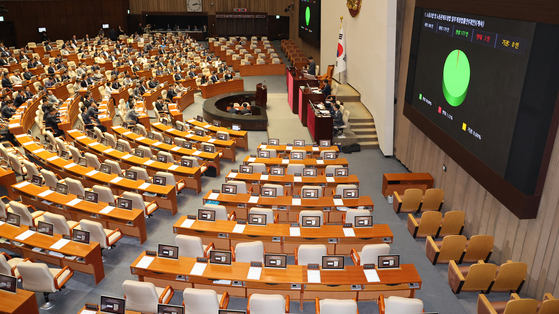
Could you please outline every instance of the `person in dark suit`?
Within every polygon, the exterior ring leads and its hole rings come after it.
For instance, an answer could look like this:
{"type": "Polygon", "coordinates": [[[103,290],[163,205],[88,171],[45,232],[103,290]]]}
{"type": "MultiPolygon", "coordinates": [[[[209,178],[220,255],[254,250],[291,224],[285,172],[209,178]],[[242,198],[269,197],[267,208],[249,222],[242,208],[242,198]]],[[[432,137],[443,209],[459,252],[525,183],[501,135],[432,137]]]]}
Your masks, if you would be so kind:
{"type": "Polygon", "coordinates": [[[55,137],[59,137],[60,136],[64,137],[64,132],[58,128],[58,124],[62,121],[56,116],[57,110],[55,107],[51,107],[49,113],[46,117],[45,122],[45,127],[53,129],[53,133],[55,137]]]}
{"type": "Polygon", "coordinates": [[[251,113],[251,111],[252,110],[248,109],[248,104],[249,103],[245,102],[242,104],[243,108],[242,110],[241,108],[241,114],[246,115],[244,114],[251,113]]]}
{"type": "Polygon", "coordinates": [[[30,92],[30,88],[29,86],[30,85],[26,86],[24,92],[26,99],[27,100],[32,98],[33,96],[34,95],[30,92]]]}
{"type": "Polygon", "coordinates": [[[322,82],[324,82],[324,87],[321,91],[324,95],[326,100],[331,94],[331,88],[329,84],[327,79],[326,79],[322,82]]]}
{"type": "Polygon", "coordinates": [[[316,75],[316,64],[312,56],[309,56],[308,58],[309,62],[308,67],[308,71],[307,71],[309,75],[316,75]]]}
{"type": "Polygon", "coordinates": [[[239,114],[239,111],[237,107],[232,107],[228,110],[227,111],[228,113],[237,114],[239,114]]]}
{"type": "MultiPolygon", "coordinates": [[[[100,121],[98,118],[98,114],[99,114],[96,103],[92,102],[91,104],[87,110],[87,116],[89,121],[93,124],[92,129],[94,125],[94,127],[98,127],[102,132],[106,132],[106,130],[107,130],[105,126],[101,125],[100,121]]],[[[85,118],[84,121],[85,123],[85,118]]]]}
{"type": "Polygon", "coordinates": [[[117,34],[114,28],[110,28],[112,29],[109,32],[109,37],[111,41],[117,41],[117,34]]]}
{"type": "Polygon", "coordinates": [[[53,49],[49,42],[44,42],[44,47],[45,51],[51,51],[53,49]]]}
{"type": "Polygon", "coordinates": [[[160,95],[155,103],[155,107],[156,109],[160,114],[164,114],[168,112],[168,108],[166,107],[164,102],[161,96],[160,95]]]}
{"type": "Polygon", "coordinates": [[[213,71],[211,78],[210,76],[211,81],[213,81],[215,83],[219,81],[219,78],[216,71],[213,71]]]}
{"type": "Polygon", "coordinates": [[[167,100],[168,98],[171,102],[173,101],[173,97],[177,96],[177,93],[175,91],[175,84],[170,84],[169,91],[168,89],[167,96],[167,100]]]}
{"type": "Polygon", "coordinates": [[[50,88],[54,86],[55,84],[54,77],[52,76],[50,76],[48,80],[45,82],[45,86],[46,88],[50,88]]]}
{"type": "Polygon", "coordinates": [[[27,69],[26,69],[23,74],[23,78],[26,80],[30,80],[31,78],[35,76],[34,74],[27,69]]]}
{"type": "Polygon", "coordinates": [[[90,85],[87,80],[86,77],[85,73],[81,78],[82,80],[80,84],[81,87],[84,88],[88,88],[86,87],[90,85]]]}
{"type": "Polygon", "coordinates": [[[18,93],[14,99],[14,103],[15,108],[19,108],[22,104],[24,104],[27,99],[27,98],[23,89],[22,89],[18,91],[18,93]]]}
{"type": "Polygon", "coordinates": [[[208,83],[208,79],[209,75],[208,77],[204,75],[201,77],[201,82],[199,83],[204,84],[208,83]]]}
{"type": "Polygon", "coordinates": [[[118,80],[115,80],[112,84],[111,88],[114,90],[118,90],[121,86],[118,80]]]}
{"type": "Polygon", "coordinates": [[[176,70],[176,72],[174,76],[175,81],[179,81],[184,79],[183,78],[179,70],[176,70]]]}
{"type": "Polygon", "coordinates": [[[158,83],[156,82],[154,77],[150,77],[150,79],[148,83],[149,88],[152,89],[157,87],[158,83]]]}
{"type": "Polygon", "coordinates": [[[140,123],[139,121],[139,117],[140,115],[134,110],[134,106],[132,104],[132,107],[128,109],[128,110],[125,116],[125,121],[128,125],[128,123],[135,125],[140,123]]]}
{"type": "Polygon", "coordinates": [[[335,103],[333,110],[334,108],[333,122],[334,126],[340,126],[344,125],[343,116],[340,110],[340,105],[336,104],[335,103]]]}
{"type": "Polygon", "coordinates": [[[7,100],[5,105],[2,106],[1,110],[1,114],[2,118],[7,120],[11,118],[16,111],[16,108],[14,108],[12,100],[7,100]]]}
{"type": "Polygon", "coordinates": [[[197,76],[194,70],[192,69],[191,68],[188,72],[188,74],[190,78],[195,78],[197,76]]]}
{"type": "Polygon", "coordinates": [[[11,90],[12,90],[13,87],[11,82],[8,77],[8,73],[7,75],[6,72],[2,72],[2,81],[1,79],[2,86],[3,88],[7,88],[11,90]]]}
{"type": "Polygon", "coordinates": [[[233,79],[233,77],[231,73],[230,74],[230,70],[226,70],[226,74],[225,72],[224,77],[225,81],[228,81],[233,79]]]}

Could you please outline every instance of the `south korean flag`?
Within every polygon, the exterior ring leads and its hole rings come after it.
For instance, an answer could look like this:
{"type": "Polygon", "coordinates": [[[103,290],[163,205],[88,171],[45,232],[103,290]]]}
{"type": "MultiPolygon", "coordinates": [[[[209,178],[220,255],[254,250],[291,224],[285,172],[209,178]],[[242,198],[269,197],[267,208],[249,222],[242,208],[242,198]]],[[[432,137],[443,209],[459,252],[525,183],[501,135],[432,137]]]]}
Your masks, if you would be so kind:
{"type": "Polygon", "coordinates": [[[337,55],[335,68],[334,75],[341,72],[345,71],[347,69],[346,58],[346,43],[344,31],[343,26],[340,29],[338,45],[337,46],[337,55]]]}

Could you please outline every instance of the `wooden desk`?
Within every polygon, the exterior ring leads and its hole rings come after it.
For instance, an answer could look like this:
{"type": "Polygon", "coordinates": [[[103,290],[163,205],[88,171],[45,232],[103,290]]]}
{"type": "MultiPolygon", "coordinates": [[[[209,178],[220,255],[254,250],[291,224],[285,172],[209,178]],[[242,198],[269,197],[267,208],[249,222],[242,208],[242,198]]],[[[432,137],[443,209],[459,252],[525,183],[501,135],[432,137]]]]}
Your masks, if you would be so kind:
{"type": "MultiPolygon", "coordinates": [[[[112,147],[99,144],[97,141],[86,136],[83,132],[77,130],[73,130],[69,132],[69,140],[72,139],[76,145],[82,150],[86,150],[95,154],[102,163],[107,159],[117,161],[122,165],[121,169],[126,169],[132,166],[144,168],[147,170],[148,174],[152,176],[159,171],[172,173],[177,181],[184,179],[187,188],[197,190],[201,185],[200,173],[201,171],[200,167],[195,167],[191,168],[182,166],[175,167],[175,164],[170,162],[164,163],[152,160],[146,157],[142,158],[135,156],[125,152],[121,152],[116,150],[112,147]]],[[[149,139],[145,139],[148,141],[158,142],[149,139]]]]}
{"type": "Polygon", "coordinates": [[[203,198],[204,204],[210,201],[215,201],[226,207],[229,213],[235,211],[238,219],[247,219],[250,208],[258,206],[272,208],[275,213],[279,213],[279,222],[298,222],[297,217],[300,211],[309,209],[316,210],[323,210],[324,216],[324,223],[342,223],[342,215],[346,212],[337,209],[339,208],[361,208],[373,211],[374,205],[370,196],[361,196],[357,199],[343,199],[344,205],[335,205],[333,197],[329,196],[320,197],[316,199],[301,199],[301,205],[293,205],[293,196],[278,196],[274,198],[260,197],[254,202],[250,202],[251,195],[247,193],[234,195],[219,193],[215,199],[209,197],[213,192],[209,190],[203,198]]]}
{"type": "Polygon", "coordinates": [[[212,241],[215,245],[216,249],[229,251],[231,247],[235,247],[238,243],[258,241],[263,241],[266,253],[288,254],[293,256],[295,248],[302,244],[325,244],[330,255],[349,255],[353,247],[359,252],[364,245],[376,243],[392,243],[393,235],[388,225],[382,224],[376,224],[372,227],[364,228],[353,228],[356,237],[345,237],[342,225],[324,225],[319,228],[300,228],[301,236],[290,236],[290,224],[278,224],[270,223],[265,226],[246,225],[243,233],[232,233],[233,228],[237,225],[237,221],[218,220],[214,222],[196,220],[190,228],[181,226],[188,218],[183,215],[173,226],[173,233],[196,236],[202,238],[203,243],[207,245],[212,241]]]}
{"type": "Polygon", "coordinates": [[[21,134],[16,136],[16,140],[23,146],[25,151],[40,163],[48,169],[58,174],[63,178],[68,176],[81,181],[84,187],[91,187],[96,184],[101,185],[106,185],[111,188],[114,194],[119,195],[125,191],[131,191],[136,192],[142,195],[145,201],[150,202],[155,200],[161,209],[172,211],[173,216],[178,210],[176,199],[176,188],[170,185],[162,186],[151,184],[144,188],[145,181],[139,180],[135,181],[123,178],[119,178],[116,174],[106,174],[99,172],[94,172],[95,169],[91,167],[83,167],[76,164],[71,161],[67,161],[50,152],[46,151],[43,146],[33,142],[26,134],[21,134]]]}
{"type": "Polygon", "coordinates": [[[29,258],[34,261],[39,260],[62,267],[68,266],[75,271],[81,272],[94,275],[96,284],[98,284],[105,276],[101,252],[100,243],[92,242],[88,245],[71,241],[59,249],[53,249],[50,247],[63,238],[62,235],[56,234],[52,237],[47,235],[36,233],[24,240],[19,240],[15,238],[24,232],[30,229],[26,226],[17,227],[5,223],[0,226],[0,236],[10,241],[0,244],[0,247],[21,255],[25,258],[29,258]],[[32,251],[36,247],[44,249],[45,251],[56,252],[64,255],[64,257],[59,257],[48,254],[32,251]],[[75,256],[75,259],[70,259],[69,256],[75,256]],[[20,246],[16,242],[21,244],[20,246]]]}
{"type": "Polygon", "coordinates": [[[306,106],[307,108],[307,127],[312,137],[315,142],[319,142],[321,140],[332,140],[333,128],[333,117],[329,115],[323,115],[316,109],[312,106],[311,102],[307,102],[306,106]]]}
{"type": "Polygon", "coordinates": [[[64,131],[67,137],[67,132],[71,129],[78,118],[78,116],[80,113],[79,107],[80,97],[72,97],[67,99],[63,104],[60,109],[66,108],[67,115],[67,119],[66,119],[58,124],[59,129],[64,131]]]}
{"type": "Polygon", "coordinates": [[[12,189],[21,196],[25,204],[33,206],[38,209],[62,215],[71,220],[76,221],[83,219],[93,220],[101,223],[107,229],[113,229],[120,228],[123,234],[129,236],[138,238],[142,245],[147,239],[147,234],[144,213],[138,209],[133,209],[129,211],[116,208],[112,209],[109,213],[99,213],[108,206],[108,203],[100,202],[96,204],[84,201],[81,201],[75,205],[67,205],[67,203],[77,198],[74,194],[62,195],[55,192],[45,196],[41,196],[40,194],[50,189],[45,186],[39,187],[32,184],[28,184],[22,187],[17,188],[21,183],[12,186],[12,189]]]}
{"type": "Polygon", "coordinates": [[[222,150],[223,158],[229,159],[234,162],[236,159],[236,154],[235,150],[236,144],[235,139],[233,139],[228,141],[220,140],[207,136],[202,137],[186,131],[180,131],[175,129],[171,126],[166,126],[158,122],[156,122],[151,124],[153,128],[172,137],[180,137],[184,138],[188,140],[201,142],[213,144],[216,148],[216,150],[222,150]]]}
{"type": "Polygon", "coordinates": [[[230,138],[234,138],[236,147],[243,148],[246,152],[248,149],[248,131],[236,131],[228,128],[222,127],[216,127],[212,125],[205,122],[200,122],[195,119],[191,119],[184,122],[192,126],[196,126],[201,127],[208,131],[212,132],[212,134],[217,134],[217,131],[225,132],[229,134],[230,138]]]}
{"type": "Polygon", "coordinates": [[[428,173],[383,173],[382,195],[385,197],[389,195],[392,195],[394,191],[398,192],[399,194],[403,195],[406,189],[411,188],[417,188],[422,189],[425,193],[425,190],[434,187],[434,178],[428,173]]]}
{"type": "MultiPolygon", "coordinates": [[[[191,87],[191,89],[195,91],[199,90],[198,86],[196,83],[196,79],[192,79],[188,77],[188,78],[178,81],[174,81],[178,84],[182,84],[183,87],[188,88],[186,87],[191,87]]],[[[185,77],[185,75],[182,76],[185,77]]]]}
{"type": "Polygon", "coordinates": [[[287,191],[287,195],[298,195],[303,185],[313,185],[323,187],[324,195],[332,195],[338,184],[354,184],[359,188],[359,180],[356,175],[350,175],[346,177],[327,177],[324,175],[318,175],[315,177],[308,177],[304,176],[300,177],[300,181],[295,181],[295,176],[290,174],[286,174],[283,176],[271,175],[265,176],[259,173],[250,174],[237,172],[231,172],[225,177],[225,181],[234,180],[245,181],[247,188],[252,188],[253,193],[257,193],[260,194],[260,187],[267,183],[283,185],[284,191],[287,191]]]}
{"type": "Polygon", "coordinates": [[[325,150],[333,150],[339,153],[339,149],[338,146],[322,147],[316,147],[312,145],[306,145],[303,147],[295,147],[292,145],[280,145],[274,146],[266,144],[260,144],[256,150],[267,149],[275,149],[279,153],[283,154],[289,151],[294,150],[305,150],[307,154],[311,154],[314,157],[320,157],[320,153],[325,150]]]}
{"type": "Polygon", "coordinates": [[[329,165],[337,165],[348,166],[347,159],[343,158],[338,158],[334,160],[323,160],[322,159],[323,163],[313,158],[306,158],[301,160],[297,160],[285,159],[289,162],[284,162],[284,159],[279,157],[273,158],[260,158],[256,157],[246,156],[244,160],[243,159],[243,164],[247,165],[251,163],[264,163],[268,167],[276,165],[284,167],[287,167],[288,164],[303,164],[306,166],[311,166],[320,169],[322,169],[329,165]]]}
{"type": "Polygon", "coordinates": [[[111,96],[114,100],[116,108],[119,104],[120,103],[120,99],[124,99],[125,102],[127,102],[129,97],[128,89],[127,88],[123,88],[123,89],[117,91],[113,91],[111,94],[111,96]]]}
{"type": "Polygon", "coordinates": [[[202,93],[202,98],[207,99],[218,95],[235,92],[244,91],[244,80],[240,79],[235,79],[225,82],[218,82],[214,84],[205,84],[198,86],[202,93]]]}
{"type": "MultiPolygon", "coordinates": [[[[77,314],[85,313],[89,313],[92,312],[91,310],[86,310],[85,305],[77,314]],[[89,312],[86,312],[87,311],[89,312]]],[[[127,310],[124,312],[127,314],[141,314],[143,313],[135,311],[127,310]]],[[[103,313],[99,310],[100,311],[93,311],[94,313],[101,314],[103,313]]]]}
{"type": "Polygon", "coordinates": [[[263,268],[259,280],[246,279],[251,263],[233,262],[231,266],[212,264],[207,265],[202,276],[190,275],[191,270],[196,262],[196,258],[180,257],[176,260],[156,257],[147,269],[136,267],[139,261],[146,255],[144,251],[131,265],[131,273],[138,276],[139,281],[151,282],[158,286],[170,285],[177,290],[182,290],[186,288],[213,289],[219,294],[226,291],[233,297],[247,298],[250,294],[263,292],[288,295],[295,300],[314,300],[317,296],[321,299],[328,298],[343,299],[354,298],[358,301],[376,300],[379,294],[386,296],[395,295],[405,297],[414,297],[416,289],[421,289],[422,280],[413,264],[402,264],[400,269],[378,271],[380,282],[368,282],[361,266],[346,266],[344,270],[321,270],[321,283],[309,283],[307,276],[307,266],[295,265],[288,265],[286,269],[263,268]],[[409,288],[408,283],[417,283],[419,288],[409,288]],[[361,285],[361,290],[352,290],[352,285],[361,285]],[[177,279],[177,275],[186,276],[183,280],[177,279]],[[292,284],[298,284],[297,288],[292,288],[292,284]],[[223,279],[228,282],[216,282],[223,279]],[[232,284],[239,281],[239,286],[232,284]]]}
{"type": "Polygon", "coordinates": [[[324,94],[320,93],[316,94],[311,92],[311,90],[305,86],[306,87],[299,87],[298,91],[299,93],[299,99],[298,104],[299,110],[298,114],[301,122],[302,122],[303,126],[307,126],[307,116],[313,112],[308,112],[308,105],[309,101],[318,102],[324,102],[325,98],[324,99],[324,94]]]}
{"type": "Polygon", "coordinates": [[[39,314],[38,306],[37,304],[35,292],[28,291],[26,290],[18,289],[16,294],[0,291],[0,300],[3,300],[0,303],[0,313],[13,314],[39,314]]]}
{"type": "Polygon", "coordinates": [[[11,118],[9,122],[8,128],[10,133],[15,135],[20,134],[26,133],[35,123],[36,111],[39,107],[41,98],[37,96],[36,98],[29,100],[24,104],[19,107],[16,112],[11,118]]]}
{"type": "Polygon", "coordinates": [[[279,64],[264,64],[244,65],[240,65],[239,68],[241,77],[250,76],[273,75],[283,75],[285,72],[285,64],[281,63],[279,64]]]}
{"type": "Polygon", "coordinates": [[[48,90],[52,90],[53,94],[58,98],[64,100],[66,100],[70,95],[69,91],[68,93],[67,85],[69,84],[73,84],[75,82],[73,81],[67,83],[66,84],[62,83],[59,85],[54,87],[48,88],[46,89],[48,90]]]}
{"type": "MultiPolygon", "coordinates": [[[[152,110],[154,109],[153,104],[158,98],[162,93],[163,89],[168,85],[166,84],[161,84],[157,86],[153,92],[148,92],[142,95],[145,101],[145,108],[148,110],[152,110]]],[[[150,73],[151,75],[151,70],[150,73]]]]}
{"type": "Polygon", "coordinates": [[[6,170],[5,169],[0,167],[0,185],[1,185],[6,189],[8,193],[8,197],[13,200],[16,199],[16,195],[12,192],[11,185],[17,183],[15,173],[11,170],[10,169],[6,170]]]}
{"type": "Polygon", "coordinates": [[[79,91],[80,96],[84,97],[87,92],[90,91],[92,96],[94,100],[98,101],[102,98],[101,94],[99,90],[99,87],[104,85],[100,82],[95,82],[91,85],[90,85],[86,88],[81,87],[79,91]]]}
{"type": "Polygon", "coordinates": [[[195,89],[190,89],[190,91],[184,92],[182,93],[178,96],[173,97],[173,101],[177,104],[178,109],[182,116],[182,111],[183,111],[190,105],[194,103],[194,97],[195,89]]]}
{"type": "Polygon", "coordinates": [[[300,71],[295,68],[291,68],[287,67],[286,71],[288,90],[288,102],[293,113],[298,115],[299,103],[299,86],[307,86],[307,84],[311,86],[318,86],[319,82],[316,80],[306,79],[300,72],[300,71]]]}

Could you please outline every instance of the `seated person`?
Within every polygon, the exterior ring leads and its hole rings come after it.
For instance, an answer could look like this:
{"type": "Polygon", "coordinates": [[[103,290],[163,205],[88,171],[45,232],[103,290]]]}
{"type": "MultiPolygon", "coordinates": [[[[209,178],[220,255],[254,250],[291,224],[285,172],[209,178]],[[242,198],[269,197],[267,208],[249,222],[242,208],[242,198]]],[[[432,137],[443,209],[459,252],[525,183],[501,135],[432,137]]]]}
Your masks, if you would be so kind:
{"type": "Polygon", "coordinates": [[[249,103],[245,102],[241,105],[244,107],[240,110],[241,114],[243,114],[244,115],[248,113],[251,113],[251,109],[248,108],[248,104],[249,103]]]}
{"type": "Polygon", "coordinates": [[[47,128],[51,128],[55,137],[59,137],[60,136],[64,137],[64,132],[58,128],[58,123],[62,122],[61,121],[57,116],[57,110],[55,107],[51,107],[49,112],[46,117],[45,122],[45,127],[47,128]]]}
{"type": "Polygon", "coordinates": [[[331,95],[331,91],[332,91],[327,79],[326,79],[322,82],[324,82],[324,87],[321,91],[324,95],[326,100],[331,95]]]}
{"type": "Polygon", "coordinates": [[[334,107],[333,124],[335,128],[340,126],[344,125],[343,116],[340,110],[340,106],[339,104],[335,104],[334,107]]]}
{"type": "MultiPolygon", "coordinates": [[[[92,102],[87,110],[86,114],[90,124],[94,124],[90,127],[93,128],[93,126],[98,127],[102,132],[106,132],[106,127],[102,125],[101,124],[99,119],[98,118],[98,113],[97,104],[94,102],[92,102]]],[[[84,119],[85,123],[86,119],[84,119]]]]}
{"type": "Polygon", "coordinates": [[[7,120],[11,118],[16,111],[16,109],[13,105],[13,101],[11,100],[7,100],[5,104],[5,105],[2,106],[1,111],[1,115],[3,119],[7,120]]]}
{"type": "Polygon", "coordinates": [[[135,125],[140,123],[139,120],[140,113],[139,115],[134,109],[134,104],[130,102],[131,106],[128,110],[125,116],[124,122],[128,124],[129,125],[135,125]]]}
{"type": "Polygon", "coordinates": [[[235,103],[231,108],[226,111],[229,113],[236,114],[240,114],[240,107],[238,103],[235,103]]]}
{"type": "Polygon", "coordinates": [[[156,110],[161,114],[165,114],[168,113],[168,109],[162,98],[162,96],[158,96],[158,98],[156,102],[155,103],[156,110]]]}

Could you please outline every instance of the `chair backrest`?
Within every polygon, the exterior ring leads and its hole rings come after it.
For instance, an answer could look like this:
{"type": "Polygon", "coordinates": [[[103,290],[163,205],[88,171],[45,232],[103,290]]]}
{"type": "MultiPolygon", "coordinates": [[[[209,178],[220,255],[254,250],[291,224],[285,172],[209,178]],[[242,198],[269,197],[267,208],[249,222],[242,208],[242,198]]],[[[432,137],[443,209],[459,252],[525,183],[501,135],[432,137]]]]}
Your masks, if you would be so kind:
{"type": "Polygon", "coordinates": [[[238,243],[235,248],[235,254],[236,262],[242,262],[249,263],[253,261],[264,262],[264,246],[262,241],[257,241],[251,242],[238,243]]]}
{"type": "Polygon", "coordinates": [[[58,151],[66,151],[68,150],[63,140],[59,138],[55,138],[54,141],[58,151]]]}
{"type": "Polygon", "coordinates": [[[173,155],[167,152],[163,151],[159,151],[157,154],[159,156],[165,156],[167,161],[168,162],[172,163],[174,162],[174,158],[173,155]]]}
{"type": "Polygon", "coordinates": [[[146,169],[141,167],[133,166],[129,168],[131,169],[129,170],[136,171],[138,174],[137,180],[150,180],[149,176],[146,169]]]}
{"type": "Polygon", "coordinates": [[[118,139],[117,143],[120,144],[122,144],[124,147],[124,151],[130,153],[132,152],[131,146],[129,142],[127,141],[122,139],[118,139]]]}
{"type": "MultiPolygon", "coordinates": [[[[154,139],[162,142],[163,141],[164,141],[163,135],[160,132],[154,131],[151,132],[154,134],[154,139]]],[[[156,110],[155,112],[157,112],[156,110]]],[[[159,119],[158,120],[159,122],[159,119]]]]}
{"type": "Polygon", "coordinates": [[[357,189],[357,185],[353,184],[338,184],[336,187],[335,194],[338,195],[343,195],[343,190],[346,189],[357,189]]]}
{"type": "Polygon", "coordinates": [[[327,255],[327,247],[323,244],[305,244],[299,246],[298,251],[298,258],[297,265],[308,265],[309,263],[322,265],[322,257],[327,255]]]}
{"type": "Polygon", "coordinates": [[[82,230],[90,232],[90,241],[93,242],[99,242],[102,249],[108,247],[108,245],[105,232],[103,227],[101,223],[84,219],[83,219],[78,223],[80,223],[80,227],[82,230]]]}
{"type": "Polygon", "coordinates": [[[372,215],[371,211],[363,209],[359,209],[351,208],[349,209],[348,209],[345,215],[345,219],[344,223],[350,223],[354,224],[355,222],[355,217],[358,216],[372,216],[372,215]]]}
{"type": "Polygon", "coordinates": [[[53,172],[50,171],[45,169],[41,169],[40,172],[45,181],[45,185],[52,188],[55,188],[57,183],[58,183],[58,180],[56,176],[53,172]]]}
{"type": "Polygon", "coordinates": [[[84,155],[87,160],[88,166],[92,167],[98,170],[101,164],[100,163],[96,155],[89,153],[85,152],[84,155]]]}
{"type": "Polygon", "coordinates": [[[161,171],[156,173],[156,176],[161,176],[166,178],[166,185],[169,185],[176,186],[176,181],[175,176],[171,173],[167,172],[163,172],[161,171]]]}
{"type": "Polygon", "coordinates": [[[439,236],[452,235],[460,234],[464,225],[465,216],[465,212],[459,211],[450,211],[445,213],[442,221],[441,228],[439,232],[439,236]]]}
{"type": "Polygon", "coordinates": [[[249,297],[248,304],[250,308],[250,314],[285,314],[285,299],[282,295],[272,294],[253,294],[249,297]]]}
{"type": "Polygon", "coordinates": [[[107,159],[103,162],[111,166],[111,173],[119,175],[122,174],[122,169],[121,171],[120,165],[119,163],[113,160],[107,159]]]}
{"type": "Polygon", "coordinates": [[[240,194],[244,194],[248,193],[247,187],[246,186],[246,182],[243,181],[231,180],[226,183],[228,184],[235,185],[237,188],[237,193],[240,194]]]}
{"type": "Polygon", "coordinates": [[[69,148],[72,158],[73,161],[77,162],[79,161],[79,157],[81,157],[81,153],[80,152],[77,148],[73,146],[69,146],[69,148]]]}
{"type": "Polygon", "coordinates": [[[8,159],[12,168],[14,172],[21,175],[24,174],[23,168],[17,157],[13,154],[11,153],[7,153],[8,159]]]}
{"type": "Polygon", "coordinates": [[[401,210],[404,211],[413,211],[418,209],[421,203],[423,192],[421,189],[413,188],[409,189],[406,189],[403,196],[402,197],[402,201],[401,210]]]}
{"type": "Polygon", "coordinates": [[[192,167],[200,167],[199,162],[198,164],[198,159],[194,157],[188,156],[182,156],[181,159],[190,160],[192,161],[192,167]]]}
{"type": "Polygon", "coordinates": [[[462,291],[466,291],[487,290],[489,286],[494,280],[497,269],[497,265],[488,263],[478,263],[470,266],[469,270],[464,283],[462,287],[462,291]]]}
{"type": "Polygon", "coordinates": [[[324,156],[328,153],[334,153],[335,155],[336,156],[337,156],[337,152],[334,150],[322,150],[320,153],[320,157],[324,158],[324,156]]]}
{"type": "Polygon", "coordinates": [[[85,190],[81,182],[82,181],[77,180],[67,177],[66,179],[65,177],[65,182],[68,186],[68,193],[80,196],[84,196],[85,190]]]}
{"type": "Polygon", "coordinates": [[[382,243],[380,244],[369,244],[364,246],[359,254],[360,260],[360,265],[369,264],[378,264],[378,255],[385,255],[390,253],[390,245],[386,243],[382,243]]]}
{"type": "Polygon", "coordinates": [[[32,215],[24,204],[14,201],[10,201],[9,203],[10,207],[14,213],[18,214],[21,216],[20,221],[21,225],[25,225],[29,227],[35,226],[34,225],[34,221],[32,215]]]}
{"type": "Polygon", "coordinates": [[[349,125],[349,121],[350,111],[348,110],[344,110],[342,118],[343,122],[344,123],[343,128],[347,128],[349,125]]]}
{"type": "Polygon", "coordinates": [[[148,147],[140,145],[135,148],[140,150],[144,152],[144,157],[148,158],[152,158],[153,156],[152,150],[148,147]]]}
{"type": "Polygon", "coordinates": [[[139,210],[145,211],[145,206],[144,201],[141,195],[137,193],[131,192],[125,191],[127,192],[123,192],[122,196],[123,198],[132,200],[132,207],[136,209],[141,209],[139,210]]]}
{"type": "Polygon", "coordinates": [[[8,210],[6,204],[2,201],[0,199],[0,219],[6,219],[7,217],[8,210]]]}
{"type": "Polygon", "coordinates": [[[506,303],[505,308],[502,314],[536,314],[538,307],[538,301],[533,299],[517,299],[515,300],[511,300],[506,303]]]}
{"type": "Polygon", "coordinates": [[[204,204],[203,208],[206,209],[215,210],[215,219],[218,220],[228,220],[227,210],[225,206],[223,205],[204,204]]]}
{"type": "Polygon", "coordinates": [[[335,174],[335,169],[337,168],[341,168],[344,166],[340,165],[330,165],[326,166],[324,173],[327,174],[335,174]]]}
{"type": "Polygon", "coordinates": [[[98,141],[99,140],[102,138],[103,138],[103,133],[98,127],[94,127],[94,131],[98,141]]]}
{"type": "Polygon", "coordinates": [[[157,306],[159,302],[159,298],[154,284],[149,282],[141,282],[130,280],[125,280],[122,285],[124,293],[126,297],[126,309],[133,311],[156,313],[158,312],[157,306]]]}
{"type": "Polygon", "coordinates": [[[423,198],[423,202],[422,204],[421,211],[424,211],[439,210],[441,204],[443,200],[444,194],[444,190],[440,189],[432,188],[431,189],[427,189],[423,198]]]}
{"type": "Polygon", "coordinates": [[[94,185],[93,187],[93,191],[97,193],[98,193],[100,202],[109,203],[115,203],[114,194],[113,196],[112,190],[108,187],[100,185],[94,185]]]}
{"type": "Polygon", "coordinates": [[[319,301],[320,309],[320,314],[341,314],[339,313],[348,314],[357,314],[358,310],[356,301],[349,299],[344,300],[334,299],[325,299],[319,301]]]}
{"type": "Polygon", "coordinates": [[[494,237],[490,235],[475,235],[470,238],[467,244],[466,252],[463,258],[463,261],[470,261],[474,262],[478,260],[486,260],[493,248],[494,237]]]}
{"type": "Polygon", "coordinates": [[[302,174],[305,166],[304,164],[288,164],[286,171],[287,174],[292,175],[296,174],[297,173],[302,174]]]}
{"type": "Polygon", "coordinates": [[[256,207],[252,207],[249,211],[249,214],[257,214],[266,215],[266,223],[269,224],[273,224],[274,222],[274,214],[273,209],[269,208],[256,207]]]}
{"type": "Polygon", "coordinates": [[[107,140],[107,145],[112,147],[116,147],[116,143],[117,143],[115,138],[114,135],[111,134],[107,132],[104,133],[105,137],[107,140]]]}
{"type": "Polygon", "coordinates": [[[441,212],[435,211],[431,211],[429,212],[424,212],[422,215],[418,230],[415,236],[422,236],[435,235],[440,227],[443,216],[441,212]]]}
{"type": "Polygon", "coordinates": [[[522,262],[509,262],[501,265],[498,270],[494,285],[492,287],[492,291],[502,291],[517,290],[525,279],[527,271],[527,264],[522,262]]]}
{"type": "Polygon", "coordinates": [[[46,264],[40,263],[22,262],[16,266],[18,271],[22,278],[22,285],[23,289],[32,291],[43,292],[55,292],[57,291],[54,285],[54,277],[46,264]]]}
{"type": "Polygon", "coordinates": [[[266,165],[263,163],[249,163],[249,165],[253,167],[253,173],[261,173],[266,171],[266,165]]]}
{"type": "Polygon", "coordinates": [[[318,196],[321,197],[323,196],[323,188],[320,186],[310,186],[306,185],[301,188],[301,196],[303,197],[305,190],[313,190],[318,189],[318,196]]]}
{"type": "Polygon", "coordinates": [[[385,314],[399,314],[403,313],[410,314],[419,314],[423,312],[423,304],[422,300],[418,299],[411,298],[407,298],[395,296],[389,296],[385,301],[385,314]]]}
{"type": "Polygon", "coordinates": [[[183,235],[177,235],[175,238],[175,242],[179,249],[179,256],[190,257],[194,258],[199,257],[204,257],[204,250],[201,238],[193,236],[183,235]]]}
{"type": "Polygon", "coordinates": [[[218,313],[219,309],[219,305],[217,293],[213,290],[209,289],[187,288],[183,290],[183,296],[185,307],[185,313],[208,314],[213,314],[218,313]]]}
{"type": "Polygon", "coordinates": [[[40,174],[35,164],[25,159],[22,162],[27,171],[28,176],[30,177],[33,175],[40,176],[40,174]]]}
{"type": "Polygon", "coordinates": [[[459,261],[463,253],[466,246],[467,238],[462,235],[448,235],[443,238],[442,245],[440,249],[440,253],[438,257],[438,261],[448,261],[450,260],[459,261]]]}
{"type": "Polygon", "coordinates": [[[265,148],[267,149],[263,149],[260,151],[265,151],[269,152],[270,159],[271,158],[276,158],[277,156],[277,151],[275,149],[269,148],[265,148]]]}
{"type": "Polygon", "coordinates": [[[323,225],[324,223],[324,212],[321,210],[303,210],[299,213],[299,217],[298,221],[301,226],[303,225],[303,217],[307,217],[311,216],[314,217],[320,217],[320,225],[323,225]]]}
{"type": "Polygon", "coordinates": [[[559,313],[559,299],[555,299],[551,296],[547,296],[548,299],[546,300],[544,295],[544,300],[543,302],[538,313],[539,314],[552,314],[559,313]]]}
{"type": "MultiPolygon", "coordinates": [[[[283,196],[284,194],[284,190],[283,185],[277,184],[266,183],[261,187],[265,187],[276,188],[276,196],[283,196]]],[[[254,170],[253,168],[253,173],[257,173],[254,170]]]]}
{"type": "Polygon", "coordinates": [[[147,132],[144,126],[140,124],[136,124],[136,128],[137,127],[139,131],[138,133],[143,136],[147,136],[147,132]]]}
{"type": "Polygon", "coordinates": [[[56,234],[60,234],[70,236],[70,229],[67,222],[65,217],[62,215],[51,213],[46,211],[43,215],[45,223],[46,222],[48,222],[53,224],[54,228],[54,233],[56,234]]]}
{"type": "Polygon", "coordinates": [[[0,274],[2,274],[12,276],[12,272],[11,270],[12,266],[9,264],[8,263],[6,257],[2,254],[0,254],[0,274]]]}

